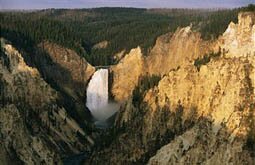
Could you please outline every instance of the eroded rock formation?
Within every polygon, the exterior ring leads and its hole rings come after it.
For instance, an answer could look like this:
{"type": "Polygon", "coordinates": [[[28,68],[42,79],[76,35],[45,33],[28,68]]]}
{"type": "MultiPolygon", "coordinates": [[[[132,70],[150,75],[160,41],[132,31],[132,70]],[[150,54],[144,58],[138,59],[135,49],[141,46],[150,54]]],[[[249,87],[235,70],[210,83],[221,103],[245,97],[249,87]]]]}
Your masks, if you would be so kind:
{"type": "Polygon", "coordinates": [[[146,69],[148,69],[149,74],[163,75],[168,73],[172,69],[176,68],[185,64],[185,63],[192,62],[197,58],[201,57],[212,50],[211,49],[213,43],[206,41],[202,40],[201,36],[199,32],[195,32],[191,30],[191,26],[186,27],[178,29],[174,34],[168,34],[161,36],[157,39],[156,43],[146,60],[146,69]]]}
{"type": "Polygon", "coordinates": [[[42,69],[46,72],[47,76],[54,80],[60,86],[70,95],[74,98],[77,99],[80,97],[84,96],[86,90],[86,86],[88,82],[88,81],[95,71],[95,68],[90,65],[86,60],[78,55],[75,51],[65,48],[62,47],[56,44],[47,42],[45,42],[38,45],[46,52],[48,56],[55,65],[53,65],[47,66],[47,71],[46,68],[42,69]]]}
{"type": "Polygon", "coordinates": [[[141,51],[140,47],[131,50],[129,54],[125,55],[125,57],[116,65],[111,68],[111,72],[113,73],[113,78],[112,87],[111,91],[113,96],[116,101],[122,101],[127,99],[131,95],[133,90],[138,83],[139,79],[139,77],[143,74],[144,70],[144,62],[141,51]]]}
{"type": "Polygon", "coordinates": [[[26,64],[21,54],[11,45],[6,43],[5,39],[1,39],[0,70],[0,134],[2,150],[1,160],[3,164],[10,164],[15,161],[27,164],[55,164],[61,162],[60,158],[63,156],[80,152],[85,150],[89,150],[93,143],[93,141],[79,125],[76,121],[71,118],[58,100],[60,96],[60,93],[50,87],[50,85],[45,82],[36,68],[31,67],[26,64]]]}
{"type": "Polygon", "coordinates": [[[255,13],[253,12],[246,12],[244,13],[240,13],[238,16],[238,23],[236,24],[235,25],[232,21],[229,25],[227,29],[223,35],[219,38],[219,45],[225,52],[227,57],[233,57],[250,56],[254,56],[255,48],[255,24],[254,26],[255,20],[255,13]]]}
{"type": "Polygon", "coordinates": [[[156,41],[155,45],[150,52],[147,57],[142,56],[140,51],[131,50],[130,54],[126,55],[117,65],[113,67],[113,73],[118,76],[114,77],[112,92],[115,97],[114,98],[119,101],[124,101],[128,99],[131,95],[133,90],[138,83],[137,77],[141,77],[145,75],[158,75],[162,76],[168,73],[170,70],[175,69],[187,63],[193,63],[194,60],[208,53],[213,51],[216,46],[215,42],[207,41],[203,41],[201,37],[200,33],[192,31],[190,26],[183,28],[178,28],[174,34],[170,33],[160,36],[156,41]]]}

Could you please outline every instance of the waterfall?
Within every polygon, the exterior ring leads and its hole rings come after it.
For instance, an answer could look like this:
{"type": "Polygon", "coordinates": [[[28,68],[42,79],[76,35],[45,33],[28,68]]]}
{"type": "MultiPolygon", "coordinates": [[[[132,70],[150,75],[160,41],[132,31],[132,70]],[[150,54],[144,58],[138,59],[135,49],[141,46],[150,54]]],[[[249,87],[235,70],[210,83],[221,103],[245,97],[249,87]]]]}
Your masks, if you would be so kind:
{"type": "Polygon", "coordinates": [[[101,107],[103,107],[107,105],[108,99],[108,70],[106,69],[98,69],[100,70],[96,71],[92,77],[92,78],[88,85],[87,92],[87,107],[92,111],[94,111],[101,107]]]}
{"type": "Polygon", "coordinates": [[[91,112],[91,113],[96,120],[103,121],[110,117],[111,116],[116,112],[116,105],[113,104],[108,101],[108,69],[98,69],[94,74],[88,85],[87,92],[87,99],[86,104],[89,109],[91,112]]]}

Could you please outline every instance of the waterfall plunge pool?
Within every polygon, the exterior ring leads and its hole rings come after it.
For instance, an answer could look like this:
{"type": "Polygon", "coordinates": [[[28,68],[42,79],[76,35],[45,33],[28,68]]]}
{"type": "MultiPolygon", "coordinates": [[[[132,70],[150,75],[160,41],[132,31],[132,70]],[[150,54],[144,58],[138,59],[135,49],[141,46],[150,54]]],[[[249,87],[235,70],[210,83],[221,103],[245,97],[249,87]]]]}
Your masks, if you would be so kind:
{"type": "Polygon", "coordinates": [[[86,104],[95,120],[95,125],[99,128],[106,128],[110,126],[111,122],[111,117],[116,113],[119,108],[119,104],[115,102],[109,100],[108,85],[108,78],[109,72],[108,74],[108,69],[98,69],[93,75],[88,85],[86,94],[87,96],[86,104]]]}

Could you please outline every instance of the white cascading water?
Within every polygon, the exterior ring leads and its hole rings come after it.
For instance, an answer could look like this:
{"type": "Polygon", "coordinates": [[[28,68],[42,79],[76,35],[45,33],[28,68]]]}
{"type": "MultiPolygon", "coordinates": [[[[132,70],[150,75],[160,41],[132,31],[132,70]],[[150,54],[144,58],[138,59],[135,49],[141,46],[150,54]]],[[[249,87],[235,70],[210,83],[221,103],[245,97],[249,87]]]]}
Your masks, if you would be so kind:
{"type": "Polygon", "coordinates": [[[92,111],[94,111],[101,107],[103,107],[107,105],[108,101],[108,70],[106,69],[98,69],[100,70],[96,71],[92,77],[92,78],[88,85],[87,92],[87,107],[92,111]]]}
{"type": "Polygon", "coordinates": [[[117,105],[113,104],[108,102],[108,69],[98,69],[94,74],[88,85],[87,92],[87,102],[86,104],[89,109],[91,112],[91,113],[96,120],[103,121],[110,117],[111,116],[115,113],[117,109],[117,105]]]}

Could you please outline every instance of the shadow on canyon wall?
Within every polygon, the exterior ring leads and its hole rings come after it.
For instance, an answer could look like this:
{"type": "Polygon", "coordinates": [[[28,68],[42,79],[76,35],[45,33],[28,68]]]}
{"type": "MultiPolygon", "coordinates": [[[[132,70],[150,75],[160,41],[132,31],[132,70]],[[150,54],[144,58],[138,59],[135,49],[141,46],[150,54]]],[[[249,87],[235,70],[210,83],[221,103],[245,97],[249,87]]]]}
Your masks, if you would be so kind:
{"type": "Polygon", "coordinates": [[[8,40],[16,47],[23,57],[27,65],[38,69],[43,79],[54,89],[60,93],[58,100],[58,105],[63,106],[67,110],[68,114],[76,120],[83,128],[88,127],[85,121],[91,121],[92,117],[88,109],[85,104],[86,98],[86,84],[80,82],[74,81],[71,75],[70,71],[64,68],[59,64],[53,61],[48,53],[43,49],[38,47],[36,43],[29,38],[22,34],[14,31],[9,30],[8,33],[3,33],[4,36],[1,36],[8,40]],[[66,89],[65,90],[64,86],[73,87],[72,92],[75,97],[71,96],[66,89]]]}

